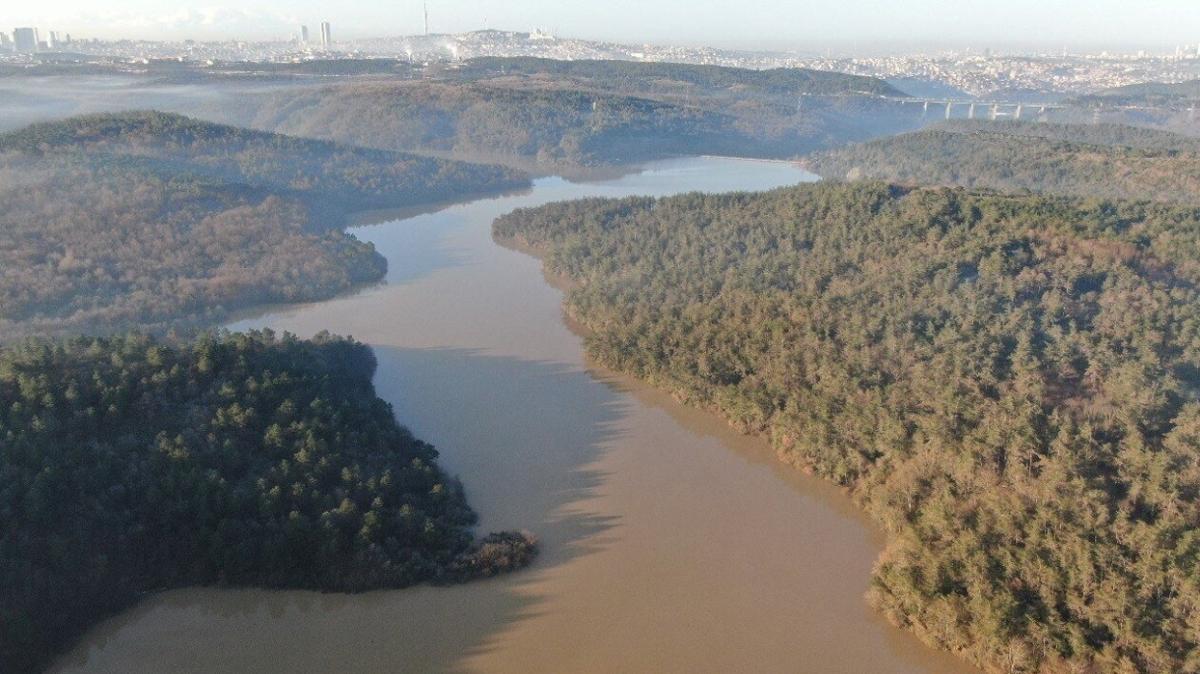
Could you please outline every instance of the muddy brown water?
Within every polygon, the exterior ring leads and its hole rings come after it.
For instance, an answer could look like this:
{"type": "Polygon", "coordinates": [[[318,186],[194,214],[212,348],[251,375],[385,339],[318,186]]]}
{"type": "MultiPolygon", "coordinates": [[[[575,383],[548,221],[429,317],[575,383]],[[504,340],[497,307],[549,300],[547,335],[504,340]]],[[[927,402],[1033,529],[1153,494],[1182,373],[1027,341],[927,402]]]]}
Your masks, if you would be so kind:
{"type": "Polygon", "coordinates": [[[471,504],[481,515],[480,531],[528,528],[542,540],[542,554],[532,568],[510,576],[448,588],[422,587],[353,595],[199,588],[160,593],[98,626],[53,666],[56,672],[697,672],[940,673],[974,671],[949,655],[933,652],[871,611],[863,597],[882,537],[835,488],[781,465],[762,440],[741,436],[707,413],[686,408],[634,380],[597,369],[585,359],[580,339],[564,322],[561,293],[545,281],[538,259],[495,245],[489,232],[492,219],[515,208],[569,198],[770,188],[815,179],[791,164],[696,158],[654,163],[638,174],[588,184],[541,178],[529,192],[479,200],[354,230],[390,259],[387,283],[348,297],[291,308],[234,324],[235,329],[267,326],[306,336],[325,329],[369,342],[379,357],[376,386],[404,423],[440,449],[442,465],[464,481],[471,504]]]}

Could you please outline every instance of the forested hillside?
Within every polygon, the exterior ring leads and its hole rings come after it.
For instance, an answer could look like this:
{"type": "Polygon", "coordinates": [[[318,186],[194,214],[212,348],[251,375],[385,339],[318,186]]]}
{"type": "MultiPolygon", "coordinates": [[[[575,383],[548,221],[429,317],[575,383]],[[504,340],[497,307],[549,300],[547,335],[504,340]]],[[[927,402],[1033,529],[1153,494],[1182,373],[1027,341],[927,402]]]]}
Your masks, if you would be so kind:
{"type": "Polygon", "coordinates": [[[1149,82],[1113,88],[1073,98],[1067,101],[1068,109],[1060,114],[1083,123],[1097,120],[1161,128],[1195,136],[1200,135],[1200,119],[1195,111],[1200,98],[1200,80],[1172,83],[1149,82]]]}
{"type": "Polygon", "coordinates": [[[517,211],[495,222],[496,238],[542,252],[548,270],[574,279],[567,310],[588,329],[587,350],[602,363],[669,389],[686,402],[720,411],[736,428],[769,436],[783,460],[840,484],[884,527],[890,540],[874,571],[870,599],[888,617],[937,647],[954,651],[996,672],[1200,672],[1200,240],[1200,209],[1162,204],[1001,195],[943,188],[909,189],[878,183],[808,185],[761,194],[689,195],[662,199],[588,200],[517,211]]]}
{"type": "Polygon", "coordinates": [[[781,158],[845,142],[914,128],[920,119],[886,96],[901,94],[881,80],[798,69],[759,71],[677,64],[610,61],[557,61],[541,59],[476,59],[460,65],[431,67],[422,78],[340,84],[247,97],[238,108],[217,112],[231,122],[279,132],[389,149],[442,153],[450,156],[540,166],[550,170],[623,164],[682,154],[719,154],[781,158]]]}
{"type": "Polygon", "coordinates": [[[462,163],[299,138],[211,123],[167,113],[138,111],[125,113],[90,115],[34,125],[0,136],[0,156],[15,164],[56,158],[101,167],[116,161],[166,175],[185,174],[238,185],[244,185],[302,199],[315,211],[308,227],[314,230],[339,228],[346,211],[385,208],[444,201],[472,194],[528,186],[528,177],[503,167],[462,163]]]}
{"type": "Polygon", "coordinates": [[[708,95],[725,94],[732,96],[784,96],[790,99],[803,95],[846,95],[901,96],[906,95],[879,78],[800,68],[782,68],[759,70],[717,66],[662,62],[643,62],[612,60],[560,60],[516,57],[512,58],[479,58],[440,69],[438,75],[450,79],[476,80],[498,76],[528,76],[546,79],[568,79],[574,83],[619,93],[646,96],[685,92],[689,89],[708,95]]]}
{"type": "Polygon", "coordinates": [[[174,115],[141,112],[79,117],[0,135],[0,341],[24,334],[110,330],[135,325],[155,328],[219,321],[232,310],[260,304],[321,299],[383,276],[386,263],[372,248],[340,230],[349,211],[441,201],[468,194],[525,186],[529,179],[511,170],[355,148],[205,123],[174,115]]]}
{"type": "Polygon", "coordinates": [[[1003,120],[951,120],[937,124],[937,129],[957,133],[986,133],[1024,138],[1036,138],[1075,144],[1156,151],[1200,151],[1200,139],[1152,128],[1118,124],[1072,124],[1003,120]]]}
{"type": "MultiPolygon", "coordinates": [[[[536,90],[465,83],[399,82],[343,85],[271,95],[248,122],[252,126],[277,130],[284,133],[392,149],[445,153],[455,156],[519,163],[536,162],[552,167],[556,165],[592,166],[636,161],[674,154],[685,154],[736,142],[738,138],[726,138],[734,122],[729,116],[639,98],[565,90],[536,90]]],[[[740,135],[743,142],[754,142],[740,135]]]]}
{"type": "Polygon", "coordinates": [[[0,671],[32,671],[91,624],[151,591],[194,584],[246,585],[344,591],[399,587],[426,581],[452,582],[511,570],[527,564],[534,552],[533,540],[524,534],[495,534],[475,542],[472,527],[476,517],[464,500],[461,487],[436,466],[436,451],[396,424],[389,405],[376,397],[371,381],[376,361],[367,346],[322,335],[309,342],[265,333],[207,336],[182,347],[141,336],[75,339],[61,343],[30,341],[0,350],[0,545],[0,671]]]}
{"type": "Polygon", "coordinates": [[[924,130],[815,154],[804,160],[809,169],[825,177],[840,179],[875,179],[912,184],[939,184],[1068,195],[1200,203],[1200,140],[1164,131],[1119,125],[1076,125],[1010,122],[952,122],[924,130]]]}
{"type": "Polygon", "coordinates": [[[1148,82],[1111,88],[1072,99],[1072,103],[1094,106],[1101,105],[1181,106],[1187,107],[1200,98],[1200,79],[1174,83],[1148,82]]]}

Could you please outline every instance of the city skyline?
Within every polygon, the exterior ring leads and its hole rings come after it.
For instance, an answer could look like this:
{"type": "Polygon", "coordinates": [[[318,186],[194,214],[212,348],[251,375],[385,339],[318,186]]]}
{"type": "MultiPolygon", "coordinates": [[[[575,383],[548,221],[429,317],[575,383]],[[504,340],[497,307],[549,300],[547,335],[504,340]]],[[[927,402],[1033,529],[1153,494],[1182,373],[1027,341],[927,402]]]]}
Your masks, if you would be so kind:
{"type": "MultiPolygon", "coordinates": [[[[834,4],[812,0],[785,3],[775,0],[733,4],[714,0],[635,2],[631,0],[588,1],[566,5],[539,0],[518,0],[502,4],[461,0],[442,0],[428,3],[430,32],[455,33],[488,28],[511,30],[543,29],[559,35],[626,42],[669,42],[758,49],[848,48],[863,50],[895,49],[900,47],[953,48],[976,46],[1043,48],[1057,47],[1166,50],[1200,40],[1200,14],[1189,0],[1164,0],[1132,6],[1116,0],[1045,2],[1010,0],[1006,3],[928,0],[897,6],[870,0],[834,4]],[[671,16],[688,16],[689,29],[681,30],[671,16]]],[[[301,25],[337,24],[339,36],[345,40],[425,33],[425,3],[421,0],[405,0],[399,3],[366,2],[332,7],[307,0],[289,4],[278,0],[256,0],[239,5],[185,6],[165,0],[128,0],[116,7],[98,11],[76,0],[49,0],[6,14],[7,30],[20,25],[100,39],[199,40],[283,40],[297,35],[301,25]]]]}

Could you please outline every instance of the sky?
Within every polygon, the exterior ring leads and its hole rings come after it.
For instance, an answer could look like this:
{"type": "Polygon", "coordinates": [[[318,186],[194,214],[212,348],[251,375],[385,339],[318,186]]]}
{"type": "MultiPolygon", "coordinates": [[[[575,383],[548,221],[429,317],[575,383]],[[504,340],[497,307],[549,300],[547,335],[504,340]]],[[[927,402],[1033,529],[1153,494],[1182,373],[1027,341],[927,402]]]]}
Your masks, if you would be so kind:
{"type": "MultiPolygon", "coordinates": [[[[630,42],[773,49],[869,48],[880,45],[972,46],[1000,48],[1018,46],[1172,49],[1177,45],[1200,43],[1200,0],[527,0],[428,0],[432,31],[459,32],[485,28],[512,30],[544,29],[562,36],[630,42]]],[[[419,33],[422,29],[422,0],[246,0],[195,4],[168,0],[12,0],[0,12],[1,28],[29,25],[83,37],[155,39],[266,39],[290,37],[302,22],[314,30],[323,19],[331,22],[335,38],[373,37],[419,33]]]]}

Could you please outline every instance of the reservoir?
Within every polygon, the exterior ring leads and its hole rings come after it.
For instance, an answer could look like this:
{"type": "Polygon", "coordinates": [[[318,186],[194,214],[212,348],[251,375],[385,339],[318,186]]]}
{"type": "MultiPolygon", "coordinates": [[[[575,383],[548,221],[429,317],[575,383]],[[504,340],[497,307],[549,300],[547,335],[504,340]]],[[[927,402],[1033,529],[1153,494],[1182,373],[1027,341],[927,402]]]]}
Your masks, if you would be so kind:
{"type": "Polygon", "coordinates": [[[353,233],[373,243],[389,262],[387,283],[332,301],[291,307],[229,326],[234,329],[269,327],[308,336],[322,330],[352,336],[373,346],[379,361],[375,386],[407,427],[439,449],[445,470],[460,477],[480,518],[479,532],[526,528],[539,536],[542,553],[530,569],[509,576],[452,587],[419,587],[354,595],[200,588],[161,593],[98,625],[51,669],[58,672],[550,672],[669,672],[942,673],[975,671],[950,655],[934,652],[874,614],[864,599],[873,562],[883,547],[882,537],[840,491],[778,463],[764,441],[741,436],[707,413],[687,408],[628,378],[599,369],[585,359],[581,338],[564,321],[561,292],[545,280],[539,260],[492,242],[491,221],[516,208],[573,198],[769,189],[816,178],[789,164],[710,158],[661,161],[622,178],[578,183],[546,177],[525,193],[486,198],[359,227],[353,233]]]}

